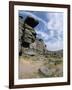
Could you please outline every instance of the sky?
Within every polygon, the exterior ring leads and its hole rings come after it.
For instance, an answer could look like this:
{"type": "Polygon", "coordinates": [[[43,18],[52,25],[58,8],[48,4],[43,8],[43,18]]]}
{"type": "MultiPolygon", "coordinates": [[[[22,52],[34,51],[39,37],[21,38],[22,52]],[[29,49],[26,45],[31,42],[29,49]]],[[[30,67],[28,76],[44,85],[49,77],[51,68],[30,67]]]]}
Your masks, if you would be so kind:
{"type": "Polygon", "coordinates": [[[36,34],[37,32],[37,37],[41,39],[43,39],[44,42],[46,46],[47,50],[52,51],[62,50],[63,48],[63,13],[61,12],[52,12],[38,11],[29,11],[19,10],[19,15],[23,16],[23,20],[24,19],[28,16],[30,16],[38,20],[39,22],[39,23],[35,28],[36,34]]]}

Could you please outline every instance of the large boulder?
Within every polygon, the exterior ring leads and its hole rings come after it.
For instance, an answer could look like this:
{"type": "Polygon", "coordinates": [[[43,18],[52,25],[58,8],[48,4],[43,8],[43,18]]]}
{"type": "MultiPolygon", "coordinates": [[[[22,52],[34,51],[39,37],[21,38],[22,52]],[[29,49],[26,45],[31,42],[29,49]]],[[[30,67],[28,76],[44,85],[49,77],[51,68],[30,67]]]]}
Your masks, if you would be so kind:
{"type": "Polygon", "coordinates": [[[24,22],[28,24],[27,25],[31,26],[32,28],[36,27],[39,23],[40,22],[36,19],[32,17],[28,16],[25,20],[24,22]]]}
{"type": "Polygon", "coordinates": [[[52,75],[56,70],[52,68],[52,69],[47,68],[49,67],[44,66],[42,67],[40,67],[39,72],[45,76],[49,77],[52,76],[52,75]]]}

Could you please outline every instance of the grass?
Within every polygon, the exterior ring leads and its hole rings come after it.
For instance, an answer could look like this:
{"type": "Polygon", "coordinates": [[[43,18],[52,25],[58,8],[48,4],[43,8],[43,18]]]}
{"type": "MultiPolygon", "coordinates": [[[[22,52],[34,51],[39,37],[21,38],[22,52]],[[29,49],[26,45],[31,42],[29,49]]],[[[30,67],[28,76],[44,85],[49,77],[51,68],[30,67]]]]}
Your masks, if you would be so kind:
{"type": "Polygon", "coordinates": [[[34,56],[24,55],[20,57],[19,62],[19,77],[20,79],[27,78],[38,78],[53,77],[62,77],[63,75],[63,59],[61,56],[61,58],[56,56],[55,58],[53,55],[53,57],[49,55],[44,56],[46,55],[36,55],[34,56]],[[53,71],[51,75],[47,75],[43,74],[40,70],[41,66],[42,68],[43,66],[49,69],[50,70],[55,69],[55,71],[53,71]]]}

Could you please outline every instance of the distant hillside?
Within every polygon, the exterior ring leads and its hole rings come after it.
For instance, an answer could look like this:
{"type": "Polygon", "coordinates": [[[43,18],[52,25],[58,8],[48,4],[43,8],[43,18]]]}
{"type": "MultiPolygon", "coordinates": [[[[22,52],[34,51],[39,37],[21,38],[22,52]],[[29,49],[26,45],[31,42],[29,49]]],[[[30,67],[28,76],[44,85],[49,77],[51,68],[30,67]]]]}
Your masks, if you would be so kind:
{"type": "Polygon", "coordinates": [[[62,58],[63,54],[63,50],[60,50],[56,51],[47,51],[46,54],[56,56],[61,56],[62,58]]]}
{"type": "Polygon", "coordinates": [[[51,51],[48,50],[48,53],[63,53],[63,50],[51,51]]]}

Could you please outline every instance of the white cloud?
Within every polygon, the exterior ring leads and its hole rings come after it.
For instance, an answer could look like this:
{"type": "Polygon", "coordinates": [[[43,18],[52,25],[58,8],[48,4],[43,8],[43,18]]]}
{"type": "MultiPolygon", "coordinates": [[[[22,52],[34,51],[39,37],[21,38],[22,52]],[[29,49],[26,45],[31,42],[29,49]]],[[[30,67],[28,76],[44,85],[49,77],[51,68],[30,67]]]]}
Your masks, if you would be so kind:
{"type": "Polygon", "coordinates": [[[37,34],[41,34],[41,36],[45,39],[46,38],[47,39],[49,37],[48,34],[45,33],[41,31],[37,31],[37,34]]]}
{"type": "Polygon", "coordinates": [[[53,44],[49,42],[46,42],[47,48],[48,50],[53,51],[59,50],[63,49],[63,42],[58,41],[54,43],[53,44]]]}
{"type": "Polygon", "coordinates": [[[55,30],[59,30],[59,31],[63,29],[63,18],[62,13],[48,13],[47,16],[48,20],[49,18],[48,27],[47,25],[48,29],[55,30]]]}
{"type": "Polygon", "coordinates": [[[47,17],[49,21],[47,24],[48,29],[51,30],[51,34],[52,38],[50,39],[54,40],[54,37],[53,37],[55,34],[56,31],[57,33],[57,35],[56,35],[58,40],[57,40],[54,42],[53,43],[49,41],[50,42],[45,42],[47,46],[47,49],[52,51],[56,50],[63,49],[63,39],[61,38],[64,38],[60,36],[63,35],[63,14],[61,13],[47,13],[47,17]]]}

